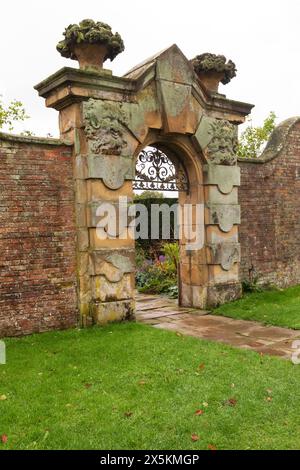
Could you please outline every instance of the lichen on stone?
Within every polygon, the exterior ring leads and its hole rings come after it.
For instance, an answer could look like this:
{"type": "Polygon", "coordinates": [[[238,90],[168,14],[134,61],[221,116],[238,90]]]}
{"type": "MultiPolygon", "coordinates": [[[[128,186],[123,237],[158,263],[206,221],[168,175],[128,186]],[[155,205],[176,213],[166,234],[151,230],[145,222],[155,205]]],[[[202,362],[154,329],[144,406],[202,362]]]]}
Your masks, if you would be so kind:
{"type": "Polygon", "coordinates": [[[125,50],[124,43],[119,33],[113,34],[111,27],[108,24],[100,22],[96,22],[90,19],[86,19],[77,24],[72,24],[68,26],[63,34],[65,38],[57,44],[57,51],[64,57],[78,60],[74,51],[74,46],[81,43],[92,44],[102,44],[107,46],[108,51],[104,60],[109,58],[111,61],[120,53],[125,50]]]}
{"type": "Polygon", "coordinates": [[[224,78],[220,81],[224,84],[229,83],[236,75],[236,67],[234,63],[230,60],[227,61],[226,57],[222,55],[218,55],[210,53],[205,53],[196,56],[191,62],[196,73],[199,74],[199,73],[212,72],[224,73],[224,78]]]}

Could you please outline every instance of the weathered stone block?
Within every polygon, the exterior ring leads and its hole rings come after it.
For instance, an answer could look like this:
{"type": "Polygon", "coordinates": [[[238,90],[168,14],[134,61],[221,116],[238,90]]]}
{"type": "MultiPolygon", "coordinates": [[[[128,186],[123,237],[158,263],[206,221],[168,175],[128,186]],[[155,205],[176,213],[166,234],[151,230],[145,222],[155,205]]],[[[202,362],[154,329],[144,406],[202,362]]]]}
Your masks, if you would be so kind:
{"type": "Polygon", "coordinates": [[[134,220],[133,216],[128,216],[128,212],[129,204],[134,201],[127,199],[116,202],[104,200],[93,201],[87,204],[87,223],[88,227],[97,227],[101,220],[107,221],[109,226],[110,224],[113,229],[115,228],[114,233],[108,235],[119,235],[120,231],[130,226],[130,223],[134,220]]]}
{"type": "Polygon", "coordinates": [[[236,156],[238,141],[237,126],[232,124],[228,121],[223,119],[216,119],[211,117],[203,116],[201,120],[198,128],[193,138],[196,143],[200,146],[209,163],[219,165],[235,165],[237,161],[237,154],[236,156]]]}
{"type": "Polygon", "coordinates": [[[205,212],[205,223],[212,225],[219,225],[220,229],[224,232],[228,232],[232,229],[234,225],[239,225],[241,221],[240,214],[240,205],[235,205],[207,204],[207,208],[205,212]]]}
{"type": "Polygon", "coordinates": [[[187,128],[188,120],[188,114],[190,110],[189,106],[191,93],[191,86],[177,83],[173,83],[166,81],[160,81],[160,89],[162,97],[164,112],[164,122],[165,126],[164,131],[167,133],[185,133],[191,130],[187,128]]]}
{"type": "Polygon", "coordinates": [[[238,243],[238,227],[237,225],[233,226],[231,230],[228,232],[224,232],[217,226],[211,225],[206,227],[206,241],[208,244],[213,243],[211,244],[226,243],[238,243]]]}
{"type": "Polygon", "coordinates": [[[217,186],[206,186],[204,187],[205,191],[205,199],[208,203],[217,204],[235,205],[238,204],[238,188],[233,188],[231,192],[227,194],[225,194],[221,193],[217,186]]]}
{"type": "Polygon", "coordinates": [[[91,179],[86,181],[87,187],[87,199],[89,202],[102,200],[103,201],[119,201],[119,197],[126,197],[130,200],[132,200],[134,196],[133,193],[132,182],[129,180],[125,181],[123,185],[117,191],[109,189],[101,180],[91,179]]]}
{"type": "Polygon", "coordinates": [[[107,280],[106,276],[96,276],[92,278],[92,296],[95,301],[108,302],[123,300],[132,299],[134,296],[134,274],[124,274],[123,278],[118,282],[111,282],[107,280]]]}
{"type": "Polygon", "coordinates": [[[76,209],[76,223],[78,227],[83,227],[84,229],[87,225],[86,209],[86,205],[81,203],[79,205],[79,203],[75,205],[76,209]]]}
{"type": "Polygon", "coordinates": [[[208,280],[208,273],[207,266],[203,265],[191,264],[181,264],[180,267],[180,277],[181,281],[185,284],[202,285],[206,284],[208,280]]]}
{"type": "Polygon", "coordinates": [[[134,234],[134,230],[129,228],[130,229],[125,229],[119,233],[119,237],[117,238],[112,235],[106,238],[102,238],[102,236],[99,236],[97,228],[90,228],[89,230],[90,248],[94,250],[111,249],[109,250],[126,249],[133,249],[135,245],[134,234]]]}
{"type": "Polygon", "coordinates": [[[240,168],[236,166],[212,165],[204,165],[203,169],[204,179],[204,185],[217,185],[222,194],[230,194],[235,186],[240,186],[240,168]]]}
{"type": "Polygon", "coordinates": [[[209,286],[207,290],[207,308],[214,308],[225,303],[233,301],[241,298],[242,294],[242,288],[241,283],[237,282],[235,283],[223,284],[213,286],[209,286]]]}
{"type": "Polygon", "coordinates": [[[77,233],[77,242],[78,250],[81,252],[88,250],[89,246],[89,237],[88,230],[85,228],[78,228],[77,233]]]}
{"type": "Polygon", "coordinates": [[[90,266],[89,271],[91,275],[102,275],[106,277],[108,281],[113,282],[120,282],[123,277],[125,273],[133,273],[135,269],[134,251],[124,250],[109,251],[105,250],[100,250],[98,251],[93,251],[90,255],[90,266]]]}
{"type": "Polygon", "coordinates": [[[217,244],[212,244],[207,247],[208,253],[207,258],[208,264],[220,264],[225,271],[229,271],[234,263],[240,262],[240,245],[237,243],[219,243],[217,244]]]}
{"type": "Polygon", "coordinates": [[[192,286],[192,305],[194,308],[198,308],[203,309],[207,308],[207,287],[205,286],[200,286],[196,285],[198,286],[192,286]]]}
{"type": "Polygon", "coordinates": [[[89,153],[96,155],[132,155],[135,151],[139,142],[128,130],[128,117],[122,103],[114,101],[107,101],[94,99],[90,99],[83,104],[83,112],[85,127],[85,131],[88,143],[89,153]]]}
{"type": "Polygon", "coordinates": [[[115,155],[88,155],[88,178],[102,179],[105,185],[110,189],[115,190],[121,188],[125,180],[130,180],[134,179],[135,171],[135,160],[131,157],[127,157],[115,155]]]}
{"type": "Polygon", "coordinates": [[[209,278],[209,285],[213,285],[231,283],[238,282],[239,280],[239,265],[240,264],[236,263],[232,265],[231,269],[227,270],[225,270],[219,265],[210,265],[208,266],[209,278]]]}
{"type": "Polygon", "coordinates": [[[127,300],[123,301],[112,302],[102,303],[94,303],[92,306],[92,313],[95,324],[103,325],[109,323],[135,319],[135,304],[134,300],[127,300]]]}
{"type": "Polygon", "coordinates": [[[156,58],[157,66],[157,78],[160,80],[166,80],[172,82],[183,84],[187,84],[191,85],[194,79],[194,72],[192,68],[190,63],[177,46],[178,45],[174,45],[168,49],[159,54],[160,55],[156,58]]]}
{"type": "Polygon", "coordinates": [[[85,180],[88,176],[88,161],[86,156],[80,155],[76,155],[75,160],[75,167],[74,171],[76,179],[81,179],[85,180]]]}

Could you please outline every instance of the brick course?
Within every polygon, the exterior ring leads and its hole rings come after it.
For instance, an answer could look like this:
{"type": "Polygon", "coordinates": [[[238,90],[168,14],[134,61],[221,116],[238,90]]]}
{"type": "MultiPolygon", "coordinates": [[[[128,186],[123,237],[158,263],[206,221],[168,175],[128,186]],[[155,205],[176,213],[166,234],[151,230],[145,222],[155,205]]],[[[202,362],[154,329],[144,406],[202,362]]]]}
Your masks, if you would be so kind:
{"type": "Polygon", "coordinates": [[[44,142],[37,139],[4,138],[3,134],[0,138],[0,336],[10,336],[73,327],[77,322],[76,291],[76,228],[75,224],[72,157],[72,148],[55,141],[44,142]]]}

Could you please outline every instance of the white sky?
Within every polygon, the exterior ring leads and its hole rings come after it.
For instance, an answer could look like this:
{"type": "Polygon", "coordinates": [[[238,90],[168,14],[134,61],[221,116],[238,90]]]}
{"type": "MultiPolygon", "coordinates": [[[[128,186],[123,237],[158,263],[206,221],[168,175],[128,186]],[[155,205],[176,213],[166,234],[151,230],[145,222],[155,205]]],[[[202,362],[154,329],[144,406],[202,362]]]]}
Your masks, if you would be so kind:
{"type": "Polygon", "coordinates": [[[229,98],[256,104],[252,116],[254,124],[260,124],[271,110],[275,110],[279,121],[300,114],[300,32],[300,0],[211,0],[207,1],[195,0],[59,0],[44,1],[38,0],[3,0],[1,4],[0,21],[0,56],[1,60],[0,91],[5,101],[15,98],[23,102],[31,119],[16,128],[16,132],[27,128],[39,135],[45,135],[49,132],[54,136],[58,135],[57,111],[45,108],[43,100],[32,87],[63,66],[77,67],[77,62],[61,58],[55,48],[66,26],[86,18],[107,22],[120,33],[125,43],[126,50],[111,63],[107,60],[105,67],[113,70],[115,75],[122,75],[135,65],[175,42],[189,59],[203,52],[220,53],[233,60],[238,67],[238,75],[230,84],[220,89],[229,98]]]}

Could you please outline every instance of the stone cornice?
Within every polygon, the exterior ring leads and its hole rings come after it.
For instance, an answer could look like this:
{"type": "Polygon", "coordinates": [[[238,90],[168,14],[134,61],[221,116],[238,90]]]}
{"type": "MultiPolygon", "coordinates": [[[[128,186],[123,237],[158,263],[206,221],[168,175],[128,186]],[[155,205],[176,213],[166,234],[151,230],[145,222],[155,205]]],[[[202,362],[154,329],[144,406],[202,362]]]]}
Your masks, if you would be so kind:
{"type": "Polygon", "coordinates": [[[46,98],[46,106],[53,107],[58,110],[62,109],[72,103],[81,101],[90,97],[100,91],[109,93],[133,95],[136,87],[134,81],[130,79],[122,77],[117,77],[112,75],[111,71],[103,69],[101,72],[85,71],[69,67],[64,67],[38,84],[34,87],[42,97],[46,98]],[[52,101],[47,99],[53,95],[60,91],[60,96],[54,97],[52,101]],[[83,90],[88,90],[84,94],[83,90]]]}
{"type": "Polygon", "coordinates": [[[63,109],[71,104],[84,101],[90,98],[100,99],[123,102],[137,102],[136,97],[139,91],[145,89],[153,79],[158,83],[174,83],[174,86],[181,85],[188,87],[192,90],[192,94],[206,112],[214,117],[222,119],[226,113],[228,121],[239,125],[251,111],[254,105],[228,99],[224,95],[217,93],[209,93],[201,84],[190,63],[177,46],[174,45],[134,68],[123,77],[119,77],[112,75],[111,71],[104,69],[98,72],[64,67],[34,87],[40,95],[46,99],[46,106],[59,110],[63,109]],[[175,70],[170,74],[166,69],[166,65],[174,59],[174,67],[180,60],[181,67],[180,71],[175,70]]]}

